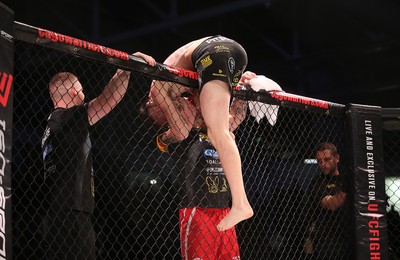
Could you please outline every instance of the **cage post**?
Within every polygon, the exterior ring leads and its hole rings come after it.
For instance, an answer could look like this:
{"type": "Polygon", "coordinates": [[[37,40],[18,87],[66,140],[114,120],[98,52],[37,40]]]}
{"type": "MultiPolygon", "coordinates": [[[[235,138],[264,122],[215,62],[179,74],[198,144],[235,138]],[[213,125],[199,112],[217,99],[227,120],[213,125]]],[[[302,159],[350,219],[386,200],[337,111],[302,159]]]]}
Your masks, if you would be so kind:
{"type": "Polygon", "coordinates": [[[353,217],[355,230],[354,231],[354,248],[358,259],[362,260],[369,259],[388,259],[387,234],[386,210],[385,185],[385,175],[383,163],[382,119],[382,114],[381,107],[352,104],[347,105],[346,121],[347,125],[346,130],[346,141],[348,149],[347,154],[350,164],[350,172],[353,178],[353,200],[354,204],[353,217]]]}
{"type": "Polygon", "coordinates": [[[13,34],[14,12],[2,3],[0,3],[0,30],[1,34],[0,41],[0,121],[0,259],[12,259],[12,221],[11,212],[11,166],[13,114],[13,69],[14,65],[13,44],[13,34]]]}

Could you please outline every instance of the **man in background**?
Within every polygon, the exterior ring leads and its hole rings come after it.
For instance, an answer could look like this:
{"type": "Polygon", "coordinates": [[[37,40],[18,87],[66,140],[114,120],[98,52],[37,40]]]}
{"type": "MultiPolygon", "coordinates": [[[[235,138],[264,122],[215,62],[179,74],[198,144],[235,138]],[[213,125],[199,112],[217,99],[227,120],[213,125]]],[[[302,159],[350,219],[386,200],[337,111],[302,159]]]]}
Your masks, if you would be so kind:
{"type": "Polygon", "coordinates": [[[348,189],[349,183],[348,174],[339,172],[338,165],[340,161],[340,156],[334,143],[324,142],[317,146],[316,151],[316,159],[321,173],[313,178],[308,189],[309,195],[308,212],[306,220],[308,223],[308,234],[305,245],[305,252],[311,259],[318,260],[339,260],[352,259],[350,247],[351,242],[349,190],[348,189]]]}
{"type": "MultiPolygon", "coordinates": [[[[44,163],[45,182],[48,187],[46,215],[44,222],[44,247],[46,259],[69,259],[94,260],[96,255],[95,244],[95,233],[92,222],[92,214],[94,207],[94,184],[92,162],[92,149],[89,128],[109,113],[122,99],[126,93],[130,77],[130,71],[118,70],[98,97],[86,103],[82,85],[76,76],[69,72],[60,72],[53,76],[49,84],[50,96],[54,104],[54,108],[47,120],[47,126],[42,138],[42,159],[44,163]]],[[[150,56],[138,52],[133,54],[144,59],[148,63],[154,67],[156,61],[150,56]]]]}

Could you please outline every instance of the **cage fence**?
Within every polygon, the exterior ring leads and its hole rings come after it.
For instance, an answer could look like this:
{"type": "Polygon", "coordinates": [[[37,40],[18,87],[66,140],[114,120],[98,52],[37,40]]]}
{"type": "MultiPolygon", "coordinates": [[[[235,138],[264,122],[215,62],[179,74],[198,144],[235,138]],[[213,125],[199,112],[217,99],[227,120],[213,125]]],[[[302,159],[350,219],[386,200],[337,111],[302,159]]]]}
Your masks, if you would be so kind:
{"type": "MultiPolygon", "coordinates": [[[[179,188],[175,164],[169,154],[158,151],[155,139],[162,129],[152,120],[143,114],[141,110],[148,97],[151,81],[161,75],[129,68],[132,72],[127,93],[114,110],[91,129],[95,191],[95,207],[93,218],[96,234],[96,251],[98,259],[180,259],[179,218],[179,188]]],[[[321,173],[315,160],[315,146],[326,141],[333,142],[341,155],[340,170],[347,171],[351,168],[344,155],[347,148],[345,140],[345,122],[343,116],[335,116],[287,106],[279,106],[277,123],[273,126],[265,119],[258,121],[248,114],[244,121],[234,133],[241,154],[243,174],[247,194],[255,212],[253,217],[240,223],[236,226],[242,259],[310,259],[303,248],[309,232],[310,217],[321,218],[325,216],[310,215],[308,204],[311,191],[309,186],[313,178],[321,173]]],[[[87,101],[98,96],[120,65],[102,61],[17,39],[14,43],[14,97],[12,163],[12,188],[13,192],[12,211],[13,259],[43,259],[42,238],[42,220],[45,214],[47,192],[49,188],[44,178],[41,156],[41,139],[46,126],[46,120],[53,108],[49,94],[48,85],[52,76],[59,71],[68,71],[77,75],[82,84],[87,101]]],[[[395,109],[394,116],[384,119],[383,136],[386,179],[386,191],[388,198],[388,216],[389,244],[392,259],[400,258],[399,189],[399,113],[395,109]]],[[[332,229],[322,236],[335,237],[338,230],[333,228],[340,225],[339,218],[332,218],[332,229]]],[[[347,251],[338,250],[332,259],[342,259],[347,251]]],[[[340,245],[339,239],[327,241],[325,247],[340,245]]],[[[321,255],[323,260],[333,256],[321,255]]]]}

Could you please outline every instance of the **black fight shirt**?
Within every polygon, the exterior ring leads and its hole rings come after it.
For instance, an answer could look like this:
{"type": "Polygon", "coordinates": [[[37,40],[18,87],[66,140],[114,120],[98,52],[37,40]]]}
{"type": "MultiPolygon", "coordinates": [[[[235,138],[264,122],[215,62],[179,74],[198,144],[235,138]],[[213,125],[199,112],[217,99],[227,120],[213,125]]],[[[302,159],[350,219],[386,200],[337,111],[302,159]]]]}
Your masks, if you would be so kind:
{"type": "Polygon", "coordinates": [[[68,109],[60,108],[54,110],[50,115],[47,121],[47,126],[42,138],[42,159],[44,163],[44,168],[45,180],[48,190],[47,197],[50,209],[57,210],[75,210],[92,213],[94,206],[94,187],[92,163],[91,142],[89,135],[89,128],[87,104],[81,106],[77,106],[68,109]]]}
{"type": "Polygon", "coordinates": [[[178,183],[179,181],[180,208],[194,207],[215,208],[224,208],[229,207],[231,196],[228,183],[226,179],[225,175],[216,150],[212,145],[205,134],[193,129],[187,139],[175,144],[170,144],[168,148],[171,155],[176,164],[178,183]]]}
{"type": "Polygon", "coordinates": [[[321,173],[321,174],[313,178],[309,187],[311,204],[310,205],[311,214],[309,219],[315,219],[319,233],[325,236],[329,235],[330,237],[343,236],[348,232],[348,224],[350,215],[348,187],[349,182],[347,173],[342,173],[338,176],[327,176],[321,173]],[[346,192],[347,194],[347,198],[344,206],[335,211],[331,211],[323,208],[320,205],[322,198],[328,195],[334,195],[341,191],[346,192]],[[332,232],[332,229],[337,230],[337,232],[332,232]]]}

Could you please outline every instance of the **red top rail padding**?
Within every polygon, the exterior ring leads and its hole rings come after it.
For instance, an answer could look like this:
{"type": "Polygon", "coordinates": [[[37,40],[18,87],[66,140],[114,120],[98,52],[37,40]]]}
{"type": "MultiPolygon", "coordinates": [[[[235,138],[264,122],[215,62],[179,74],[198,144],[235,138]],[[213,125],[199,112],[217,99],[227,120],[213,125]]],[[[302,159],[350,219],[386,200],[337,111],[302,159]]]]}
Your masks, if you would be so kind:
{"type": "Polygon", "coordinates": [[[252,101],[256,101],[269,104],[276,105],[310,111],[316,113],[325,114],[337,117],[344,117],[345,113],[346,106],[345,105],[322,100],[312,98],[288,93],[282,91],[278,92],[268,92],[262,89],[258,92],[251,90],[234,90],[233,93],[234,96],[242,99],[252,101]]]}
{"type": "Polygon", "coordinates": [[[97,61],[109,63],[125,69],[141,72],[152,76],[157,79],[175,82],[188,87],[197,88],[198,84],[198,76],[197,72],[187,70],[173,67],[158,63],[154,67],[149,65],[142,59],[122,51],[104,46],[88,41],[69,36],[48,30],[28,25],[18,22],[14,22],[15,39],[33,44],[51,48],[77,56],[97,61]]]}
{"type": "MultiPolygon", "coordinates": [[[[93,60],[112,64],[124,69],[140,72],[149,75],[154,79],[174,82],[192,88],[198,88],[198,73],[196,72],[159,63],[154,66],[150,66],[142,59],[122,51],[104,46],[91,42],[48,30],[31,26],[15,21],[14,26],[15,39],[69,53],[73,55],[93,60]]],[[[283,92],[268,92],[264,91],[256,92],[252,90],[234,90],[232,95],[242,99],[256,101],[269,104],[273,104],[305,110],[309,110],[313,112],[327,114],[340,117],[344,116],[345,107],[344,105],[283,92]]]]}

